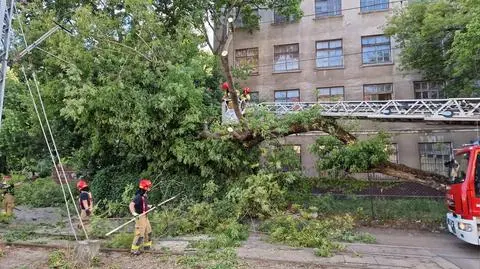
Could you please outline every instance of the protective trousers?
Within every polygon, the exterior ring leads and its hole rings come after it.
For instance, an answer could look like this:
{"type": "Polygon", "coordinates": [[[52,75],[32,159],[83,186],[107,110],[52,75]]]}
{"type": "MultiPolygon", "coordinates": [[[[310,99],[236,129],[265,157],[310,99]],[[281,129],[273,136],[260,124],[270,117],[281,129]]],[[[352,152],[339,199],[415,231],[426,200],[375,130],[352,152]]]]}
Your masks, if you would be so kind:
{"type": "Polygon", "coordinates": [[[152,231],[151,226],[149,221],[146,215],[141,215],[143,216],[139,216],[135,223],[135,233],[133,241],[131,248],[132,251],[139,251],[142,246],[145,250],[149,250],[152,245],[152,237],[151,239],[152,231]]]}
{"type": "Polygon", "coordinates": [[[13,214],[13,210],[15,207],[14,203],[15,199],[13,195],[9,193],[6,193],[4,196],[3,203],[3,207],[7,215],[11,215],[13,214]]]}
{"type": "MultiPolygon", "coordinates": [[[[81,209],[80,215],[81,221],[82,221],[85,228],[86,230],[87,228],[87,227],[90,221],[90,217],[91,216],[87,215],[86,210],[81,209]]],[[[79,229],[83,228],[81,226],[81,223],[78,223],[77,228],[79,229]]]]}

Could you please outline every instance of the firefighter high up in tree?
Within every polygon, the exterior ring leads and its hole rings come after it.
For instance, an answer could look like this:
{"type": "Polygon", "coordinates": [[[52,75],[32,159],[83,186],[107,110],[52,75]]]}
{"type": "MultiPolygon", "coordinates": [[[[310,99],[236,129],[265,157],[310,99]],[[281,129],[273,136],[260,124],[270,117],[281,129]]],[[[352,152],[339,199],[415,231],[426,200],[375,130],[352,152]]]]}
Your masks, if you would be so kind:
{"type": "MultiPolygon", "coordinates": [[[[225,93],[222,99],[223,101],[222,106],[223,118],[223,122],[226,123],[238,122],[238,119],[235,114],[231,95],[229,91],[230,87],[228,83],[224,82],[221,87],[225,93]]],[[[247,102],[251,99],[250,93],[251,91],[249,87],[242,88],[242,94],[237,90],[239,108],[242,114],[244,114],[247,106],[247,102]]]]}

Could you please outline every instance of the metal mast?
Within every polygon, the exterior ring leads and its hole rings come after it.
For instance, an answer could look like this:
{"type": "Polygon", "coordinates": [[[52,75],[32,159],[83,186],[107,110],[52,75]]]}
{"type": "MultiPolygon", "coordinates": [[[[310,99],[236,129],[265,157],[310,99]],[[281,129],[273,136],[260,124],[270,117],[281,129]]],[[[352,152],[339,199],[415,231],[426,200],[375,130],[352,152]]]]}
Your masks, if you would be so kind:
{"type": "Polygon", "coordinates": [[[1,128],[3,113],[3,107],[5,91],[5,87],[8,58],[8,54],[10,46],[10,41],[12,29],[12,19],[14,0],[0,0],[0,19],[1,17],[0,25],[0,29],[2,29],[1,35],[0,60],[1,58],[0,79],[0,130],[1,128]]]}

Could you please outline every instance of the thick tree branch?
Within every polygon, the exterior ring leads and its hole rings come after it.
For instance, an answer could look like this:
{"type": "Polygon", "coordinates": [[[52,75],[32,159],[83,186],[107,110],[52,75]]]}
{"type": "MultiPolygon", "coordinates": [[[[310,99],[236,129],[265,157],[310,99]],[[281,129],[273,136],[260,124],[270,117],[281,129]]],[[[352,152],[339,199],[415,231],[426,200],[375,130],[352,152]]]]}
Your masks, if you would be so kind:
{"type": "MultiPolygon", "coordinates": [[[[225,136],[231,136],[234,140],[242,143],[247,148],[251,148],[258,145],[265,140],[276,137],[281,137],[314,131],[322,131],[337,138],[345,144],[355,143],[358,139],[341,127],[335,119],[319,117],[307,124],[297,123],[293,122],[290,126],[287,131],[279,131],[273,128],[266,137],[251,130],[236,131],[221,133],[210,133],[206,127],[201,134],[201,138],[209,138],[218,139],[225,136]]],[[[448,178],[444,176],[409,167],[402,164],[398,164],[390,162],[388,162],[373,168],[369,172],[374,172],[403,179],[407,181],[418,183],[441,191],[445,191],[446,183],[448,182],[448,178]]]]}
{"type": "Polygon", "coordinates": [[[236,91],[234,87],[234,83],[228,59],[228,55],[223,56],[222,54],[221,58],[222,66],[226,75],[228,84],[230,86],[228,90],[235,114],[239,121],[241,121],[243,117],[243,116],[240,110],[239,103],[239,99],[236,91]]]}
{"type": "Polygon", "coordinates": [[[371,170],[371,172],[376,172],[381,173],[385,175],[396,177],[409,181],[419,183],[426,186],[436,189],[440,191],[445,191],[448,178],[444,176],[409,167],[405,165],[389,162],[388,162],[371,170]]]}

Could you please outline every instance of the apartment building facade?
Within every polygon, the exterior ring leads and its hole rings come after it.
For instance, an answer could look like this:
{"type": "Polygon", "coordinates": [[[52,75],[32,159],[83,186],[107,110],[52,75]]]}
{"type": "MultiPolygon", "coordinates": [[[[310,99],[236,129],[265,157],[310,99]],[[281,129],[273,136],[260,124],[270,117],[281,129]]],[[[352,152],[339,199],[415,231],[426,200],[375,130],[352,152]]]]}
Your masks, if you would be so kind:
{"type": "MultiPolygon", "coordinates": [[[[408,1],[384,0],[303,0],[301,6],[305,16],[297,21],[281,16],[273,10],[262,9],[257,11],[260,18],[260,30],[250,33],[241,28],[241,18],[237,21],[229,51],[230,62],[239,65],[247,64],[254,69],[244,85],[252,89],[252,102],[296,102],[410,99],[431,99],[442,98],[442,83],[423,80],[420,74],[415,72],[405,72],[400,69],[399,51],[393,39],[385,35],[383,30],[388,18],[396,8],[401,8],[408,1]]],[[[384,130],[392,134],[394,153],[391,160],[425,170],[440,173],[446,173],[443,163],[448,160],[453,149],[478,138],[477,127],[462,125],[453,125],[422,123],[387,123],[368,121],[361,121],[356,131],[357,135],[364,137],[384,130]]],[[[314,132],[305,134],[287,137],[285,143],[294,145],[301,159],[303,168],[307,175],[316,175],[315,163],[316,159],[310,152],[309,147],[321,133],[314,132]]]]}

